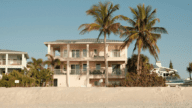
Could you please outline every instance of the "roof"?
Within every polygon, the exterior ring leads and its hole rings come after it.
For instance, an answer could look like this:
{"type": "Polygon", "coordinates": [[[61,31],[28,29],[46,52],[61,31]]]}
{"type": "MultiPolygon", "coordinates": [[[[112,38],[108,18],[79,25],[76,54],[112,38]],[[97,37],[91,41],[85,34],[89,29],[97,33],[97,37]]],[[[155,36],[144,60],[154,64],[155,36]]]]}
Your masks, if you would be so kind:
{"type": "Polygon", "coordinates": [[[28,53],[26,52],[19,51],[11,50],[4,49],[0,49],[0,53],[18,53],[23,54],[24,53],[25,54],[27,59],[29,59],[28,53]]]}
{"type": "Polygon", "coordinates": [[[0,52],[22,52],[20,51],[10,50],[4,49],[0,49],[0,52]]]}
{"type": "MultiPolygon", "coordinates": [[[[104,39],[99,39],[97,42],[97,38],[86,38],[88,39],[84,39],[70,40],[58,40],[54,41],[46,42],[43,44],[52,43],[104,43],[104,39]]],[[[122,42],[124,41],[120,40],[110,40],[106,39],[107,44],[108,42],[112,43],[115,42],[113,43],[122,42]]]]}

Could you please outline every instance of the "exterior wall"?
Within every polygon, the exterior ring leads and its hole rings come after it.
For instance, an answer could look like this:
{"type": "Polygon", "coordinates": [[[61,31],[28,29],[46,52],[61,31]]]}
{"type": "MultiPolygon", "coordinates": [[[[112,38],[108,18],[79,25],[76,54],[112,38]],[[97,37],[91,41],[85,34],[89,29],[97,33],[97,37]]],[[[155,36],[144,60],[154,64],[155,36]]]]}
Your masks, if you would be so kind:
{"type": "Polygon", "coordinates": [[[77,75],[70,75],[70,87],[86,87],[86,77],[84,74],[83,76],[77,75]]]}
{"type": "Polygon", "coordinates": [[[54,75],[54,79],[57,79],[57,86],[60,87],[67,87],[66,82],[66,75],[54,75]]]}

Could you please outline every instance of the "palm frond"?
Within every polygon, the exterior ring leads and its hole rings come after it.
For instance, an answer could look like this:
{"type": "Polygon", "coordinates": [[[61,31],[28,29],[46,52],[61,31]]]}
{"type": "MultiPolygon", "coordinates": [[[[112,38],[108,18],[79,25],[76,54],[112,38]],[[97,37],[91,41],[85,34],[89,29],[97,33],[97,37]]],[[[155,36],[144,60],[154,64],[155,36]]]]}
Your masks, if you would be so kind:
{"type": "Polygon", "coordinates": [[[161,33],[168,34],[167,30],[165,28],[161,27],[153,27],[152,29],[151,27],[151,32],[157,33],[161,33]]]}

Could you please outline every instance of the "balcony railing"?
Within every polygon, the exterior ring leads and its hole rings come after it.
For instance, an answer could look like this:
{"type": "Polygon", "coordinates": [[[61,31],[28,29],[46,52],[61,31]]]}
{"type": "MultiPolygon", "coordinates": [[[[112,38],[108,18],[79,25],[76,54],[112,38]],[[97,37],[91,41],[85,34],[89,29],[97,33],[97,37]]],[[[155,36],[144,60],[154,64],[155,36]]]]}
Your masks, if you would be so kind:
{"type": "MultiPolygon", "coordinates": [[[[125,76],[125,69],[115,69],[111,70],[113,69],[108,69],[108,75],[111,76],[125,76]]],[[[70,71],[70,75],[86,75],[87,71],[87,69],[71,69],[70,71]]],[[[89,75],[105,75],[105,69],[99,69],[101,70],[93,69],[89,69],[89,75]]],[[[66,75],[67,74],[67,70],[59,69],[54,69],[54,74],[57,75],[66,75]]]]}
{"type": "Polygon", "coordinates": [[[6,65],[6,60],[1,60],[0,63],[0,65],[6,65]]]}
{"type": "Polygon", "coordinates": [[[8,65],[21,65],[22,63],[22,61],[20,60],[8,60],[8,65]]]}
{"type": "Polygon", "coordinates": [[[57,75],[66,75],[67,71],[63,69],[54,69],[54,74],[57,75]]]}
{"type": "Polygon", "coordinates": [[[71,69],[70,72],[71,75],[86,75],[87,71],[86,69],[71,69]]]}

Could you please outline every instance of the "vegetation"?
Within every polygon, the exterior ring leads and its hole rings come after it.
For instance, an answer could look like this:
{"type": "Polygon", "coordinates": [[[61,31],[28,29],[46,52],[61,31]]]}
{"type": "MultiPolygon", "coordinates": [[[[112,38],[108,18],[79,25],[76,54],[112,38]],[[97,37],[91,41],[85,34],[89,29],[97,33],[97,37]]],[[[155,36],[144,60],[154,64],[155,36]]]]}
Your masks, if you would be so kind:
{"type": "MultiPolygon", "coordinates": [[[[45,55],[50,58],[48,59],[50,60],[44,61],[44,65],[48,64],[46,65],[51,66],[51,71],[54,71],[55,66],[62,64],[61,63],[59,59],[54,59],[54,57],[52,55],[48,54],[45,55]]],[[[52,86],[53,84],[53,80],[51,82],[52,86]]],[[[52,79],[53,79],[53,75],[55,74],[52,74],[52,79]]],[[[68,77],[68,75],[66,76],[68,77]]],[[[67,78],[67,79],[68,79],[69,78],[67,78]]],[[[68,81],[67,80],[67,82],[68,82],[68,81]]]]}
{"type": "Polygon", "coordinates": [[[42,86],[42,87],[47,85],[48,82],[53,81],[52,74],[53,76],[53,72],[49,69],[45,69],[43,66],[43,60],[41,59],[37,59],[36,61],[36,59],[32,57],[32,62],[28,62],[28,63],[27,67],[28,65],[29,70],[26,69],[26,68],[20,71],[14,70],[9,74],[3,74],[3,78],[0,81],[0,87],[27,87],[42,86]],[[19,83],[17,84],[15,84],[15,80],[19,80],[19,83]]]}
{"type": "Polygon", "coordinates": [[[191,80],[191,76],[192,68],[192,62],[188,64],[190,65],[187,67],[187,71],[189,72],[190,81],[191,80]]]}
{"type": "Polygon", "coordinates": [[[101,3],[100,1],[98,5],[93,5],[90,9],[86,11],[87,15],[90,15],[94,17],[95,21],[94,23],[86,24],[82,24],[79,28],[79,29],[83,28],[83,30],[79,33],[82,34],[95,30],[100,32],[98,36],[97,40],[99,39],[101,35],[104,35],[104,47],[105,45],[104,52],[105,64],[106,68],[105,69],[106,79],[105,83],[107,87],[108,83],[108,63],[106,59],[107,59],[106,50],[106,35],[110,36],[111,32],[117,35],[120,27],[120,23],[116,23],[116,19],[117,20],[122,17],[124,17],[121,15],[113,17],[112,15],[115,11],[119,9],[119,5],[112,5],[114,4],[109,2],[105,3],[101,3]]]}
{"type": "Polygon", "coordinates": [[[172,69],[173,69],[173,65],[171,61],[170,60],[169,68],[172,69]]]}
{"type": "MultiPolygon", "coordinates": [[[[136,68],[137,70],[137,63],[138,55],[137,54],[133,54],[131,58],[128,58],[128,62],[126,66],[127,67],[127,71],[130,72],[137,73],[136,68]]],[[[150,68],[153,68],[152,64],[149,64],[149,58],[146,56],[142,54],[140,56],[141,61],[140,59],[139,67],[140,65],[139,69],[142,70],[150,68]]]]}
{"type": "Polygon", "coordinates": [[[160,51],[156,43],[157,43],[157,40],[161,38],[161,33],[168,33],[166,29],[162,27],[154,27],[154,26],[157,20],[159,22],[161,21],[159,19],[155,17],[156,11],[156,9],[151,12],[152,8],[153,7],[149,6],[145,7],[144,3],[143,5],[137,5],[137,8],[134,8],[130,7],[130,9],[133,14],[133,19],[131,19],[127,17],[123,17],[122,19],[128,22],[131,26],[123,26],[122,29],[121,33],[120,38],[125,37],[124,44],[120,47],[123,48],[126,46],[130,47],[129,46],[131,42],[132,43],[135,39],[136,41],[135,46],[133,52],[137,49],[138,49],[137,70],[137,74],[139,75],[141,74],[141,70],[139,69],[140,57],[141,49],[146,50],[148,49],[151,55],[153,55],[156,60],[158,59],[158,56],[157,51],[160,52],[160,51]]]}
{"type": "Polygon", "coordinates": [[[112,87],[122,86],[127,87],[160,87],[158,86],[163,87],[165,86],[165,79],[162,77],[157,75],[156,73],[151,71],[153,69],[153,65],[148,63],[149,62],[149,58],[146,56],[142,54],[140,55],[141,59],[140,62],[139,67],[142,72],[139,76],[137,73],[137,69],[136,71],[138,55],[134,54],[133,56],[132,54],[132,57],[128,59],[127,70],[128,68],[127,76],[126,74],[125,80],[121,81],[120,85],[114,84],[109,86],[112,87]]]}

